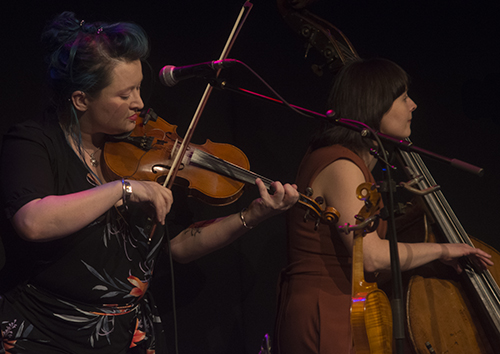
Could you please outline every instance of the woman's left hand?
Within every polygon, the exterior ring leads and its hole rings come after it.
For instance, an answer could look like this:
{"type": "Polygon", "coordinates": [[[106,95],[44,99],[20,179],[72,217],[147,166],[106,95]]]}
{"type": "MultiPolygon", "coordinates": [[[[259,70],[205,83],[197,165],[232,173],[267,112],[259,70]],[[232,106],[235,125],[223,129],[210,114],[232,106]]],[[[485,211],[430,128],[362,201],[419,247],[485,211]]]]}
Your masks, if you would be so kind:
{"type": "Polygon", "coordinates": [[[271,184],[271,188],[275,192],[270,195],[263,181],[259,178],[255,180],[260,192],[260,197],[252,202],[245,214],[245,219],[248,224],[254,226],[258,224],[262,221],[272,216],[282,213],[292,207],[299,200],[299,194],[297,190],[297,186],[294,184],[286,184],[284,185],[276,181],[271,184]]]}
{"type": "Polygon", "coordinates": [[[440,244],[443,250],[440,258],[441,262],[450,266],[454,268],[459,275],[463,270],[463,269],[459,261],[461,257],[469,257],[474,264],[481,270],[485,270],[489,267],[494,265],[491,259],[491,255],[478,248],[474,248],[466,244],[458,243],[454,243],[450,244],[440,244]]]}

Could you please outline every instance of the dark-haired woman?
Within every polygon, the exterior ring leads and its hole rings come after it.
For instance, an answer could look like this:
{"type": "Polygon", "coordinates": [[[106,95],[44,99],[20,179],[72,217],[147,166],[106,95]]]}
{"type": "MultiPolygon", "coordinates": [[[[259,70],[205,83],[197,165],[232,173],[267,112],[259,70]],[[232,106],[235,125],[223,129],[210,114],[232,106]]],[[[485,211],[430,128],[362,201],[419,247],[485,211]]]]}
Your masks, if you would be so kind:
{"type": "MultiPolygon", "coordinates": [[[[279,354],[301,354],[320,353],[343,354],[354,353],[350,331],[351,274],[353,239],[352,233],[340,232],[337,227],[321,224],[316,231],[312,221],[304,222],[299,209],[293,207],[288,213],[288,266],[281,274],[276,336],[276,343],[279,354]]],[[[399,66],[390,61],[382,59],[356,60],[343,68],[336,78],[329,100],[329,105],[339,117],[361,121],[377,131],[402,139],[410,136],[412,115],[417,106],[408,95],[408,76],[399,66]]],[[[364,203],[356,198],[356,187],[365,182],[375,182],[371,172],[377,161],[369,152],[374,143],[361,137],[359,133],[340,127],[327,127],[314,137],[299,169],[297,180],[298,190],[304,192],[308,186],[313,189],[313,198],[322,197],[326,205],[335,207],[341,214],[338,225],[356,224],[355,217],[364,203]]],[[[472,256],[483,268],[491,265],[490,256],[484,252],[464,244],[431,244],[427,243],[407,244],[401,242],[398,246],[402,270],[408,270],[438,259],[460,270],[458,259],[463,256],[472,256]]],[[[377,230],[365,236],[363,246],[365,272],[382,272],[390,270],[389,242],[385,240],[386,222],[381,222],[377,230]]]]}
{"type": "MultiPolygon", "coordinates": [[[[137,111],[144,107],[140,94],[143,62],[150,51],[147,36],[139,26],[129,23],[88,23],[76,19],[74,13],[66,12],[57,17],[41,36],[48,53],[49,82],[53,92],[53,103],[41,119],[27,121],[14,127],[4,136],[1,161],[2,205],[9,221],[1,233],[6,249],[6,264],[0,276],[0,318],[2,339],[0,352],[15,353],[165,353],[160,321],[148,289],[159,252],[165,249],[166,241],[160,226],[153,238],[144,230],[145,218],[140,216],[144,206],[153,210],[156,221],[163,224],[173,202],[171,191],[154,182],[126,180],[110,181],[103,175],[101,156],[103,145],[109,135],[124,134],[134,129],[137,111]]],[[[186,229],[171,240],[172,257],[179,262],[188,262],[228,244],[265,219],[287,209],[297,201],[298,194],[294,186],[274,183],[274,195],[269,195],[265,186],[257,180],[261,196],[242,212],[186,229]]]]}

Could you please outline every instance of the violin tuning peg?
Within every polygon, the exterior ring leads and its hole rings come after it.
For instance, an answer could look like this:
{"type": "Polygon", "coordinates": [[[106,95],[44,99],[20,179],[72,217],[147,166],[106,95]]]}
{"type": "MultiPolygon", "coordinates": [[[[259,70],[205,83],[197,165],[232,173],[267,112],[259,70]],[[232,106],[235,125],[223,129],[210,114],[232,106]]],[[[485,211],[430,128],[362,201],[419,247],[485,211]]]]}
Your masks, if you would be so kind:
{"type": "Polygon", "coordinates": [[[320,205],[322,205],[324,202],[324,198],[320,196],[319,196],[315,198],[315,201],[320,205]]]}
{"type": "Polygon", "coordinates": [[[306,222],[307,222],[308,217],[309,219],[310,212],[309,214],[309,209],[307,209],[304,214],[303,221],[306,222]]]}
{"type": "Polygon", "coordinates": [[[320,221],[320,219],[318,218],[315,223],[314,230],[317,231],[320,221]]]}

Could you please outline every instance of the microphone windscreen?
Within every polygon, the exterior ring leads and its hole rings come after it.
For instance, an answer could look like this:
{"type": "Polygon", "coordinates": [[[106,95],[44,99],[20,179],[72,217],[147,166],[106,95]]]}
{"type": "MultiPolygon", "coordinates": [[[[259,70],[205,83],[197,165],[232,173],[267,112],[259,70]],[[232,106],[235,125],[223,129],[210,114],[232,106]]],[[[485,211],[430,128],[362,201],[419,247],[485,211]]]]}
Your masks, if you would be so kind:
{"type": "Polygon", "coordinates": [[[160,82],[164,85],[171,87],[175,85],[177,82],[174,78],[172,74],[173,70],[176,67],[172,65],[167,65],[160,70],[159,76],[160,82]]]}

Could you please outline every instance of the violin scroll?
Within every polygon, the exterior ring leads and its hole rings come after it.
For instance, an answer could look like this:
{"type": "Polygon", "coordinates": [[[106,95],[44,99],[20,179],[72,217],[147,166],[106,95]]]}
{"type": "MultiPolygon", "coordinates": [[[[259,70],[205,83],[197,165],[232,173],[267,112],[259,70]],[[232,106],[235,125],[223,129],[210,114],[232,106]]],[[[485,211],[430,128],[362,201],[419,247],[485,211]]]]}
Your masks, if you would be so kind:
{"type": "Polygon", "coordinates": [[[311,218],[316,221],[315,230],[317,229],[320,223],[329,224],[333,224],[337,223],[340,217],[340,213],[333,207],[327,205],[324,209],[320,206],[324,203],[324,199],[321,197],[317,197],[316,199],[312,199],[313,191],[311,187],[307,187],[305,193],[306,194],[300,194],[298,203],[303,206],[306,207],[306,211],[304,215],[304,222],[311,218]],[[313,215],[310,213],[313,212],[313,215]]]}
{"type": "Polygon", "coordinates": [[[364,206],[357,215],[357,219],[363,221],[371,216],[374,216],[379,209],[379,204],[381,196],[377,189],[377,185],[366,182],[359,185],[356,191],[357,197],[360,200],[364,201],[364,206]]]}
{"type": "Polygon", "coordinates": [[[360,209],[359,213],[355,215],[356,221],[356,225],[346,224],[338,227],[340,231],[346,234],[352,231],[361,231],[362,235],[375,231],[377,229],[379,222],[380,214],[376,214],[379,209],[379,204],[381,197],[377,189],[376,185],[366,182],[359,185],[356,191],[357,198],[364,201],[364,206],[360,209]]]}
{"type": "MultiPolygon", "coordinates": [[[[106,143],[103,151],[104,161],[103,168],[107,179],[111,180],[124,178],[156,181],[161,184],[171,168],[175,155],[179,153],[179,143],[181,139],[176,132],[177,127],[168,123],[156,115],[153,110],[149,109],[142,112],[138,115],[135,129],[131,132],[124,136],[114,138],[106,143]]],[[[176,184],[187,189],[189,195],[197,198],[211,205],[227,205],[237,200],[242,194],[246,184],[255,184],[256,178],[260,178],[269,190],[273,181],[249,170],[250,166],[248,159],[244,153],[236,147],[228,144],[215,143],[208,140],[204,145],[188,144],[175,180],[176,184]]],[[[316,221],[316,228],[321,222],[329,224],[338,222],[340,214],[333,208],[322,209],[323,200],[312,200],[312,189],[309,195],[300,194],[298,203],[306,208],[305,219],[310,218],[316,221]]]]}
{"type": "Polygon", "coordinates": [[[334,207],[328,206],[327,206],[323,212],[323,217],[322,219],[325,223],[330,224],[334,224],[338,222],[340,215],[340,214],[334,207]]]}

